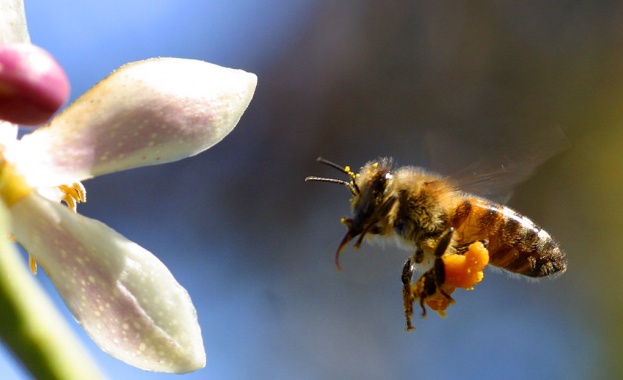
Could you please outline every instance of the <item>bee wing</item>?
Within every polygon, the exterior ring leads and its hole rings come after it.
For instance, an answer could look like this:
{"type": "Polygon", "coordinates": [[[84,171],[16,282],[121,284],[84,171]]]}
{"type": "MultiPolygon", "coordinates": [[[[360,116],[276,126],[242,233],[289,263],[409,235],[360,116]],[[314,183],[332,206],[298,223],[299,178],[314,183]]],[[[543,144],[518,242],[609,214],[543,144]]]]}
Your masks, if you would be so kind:
{"type": "Polygon", "coordinates": [[[537,125],[533,123],[528,127],[512,122],[507,122],[494,128],[486,128],[469,131],[464,129],[458,133],[444,133],[440,129],[425,135],[425,144],[430,150],[431,168],[438,172],[448,174],[461,190],[478,195],[499,203],[505,203],[510,199],[514,187],[531,176],[539,165],[570,147],[570,142],[560,128],[554,124],[537,125]]]}

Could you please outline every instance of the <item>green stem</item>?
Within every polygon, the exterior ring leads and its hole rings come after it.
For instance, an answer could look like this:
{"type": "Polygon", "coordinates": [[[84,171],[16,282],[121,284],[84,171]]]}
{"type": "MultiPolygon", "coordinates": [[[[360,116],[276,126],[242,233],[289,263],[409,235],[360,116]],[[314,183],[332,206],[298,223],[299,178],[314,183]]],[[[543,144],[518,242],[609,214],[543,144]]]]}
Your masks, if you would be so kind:
{"type": "MultiPolygon", "coordinates": [[[[96,367],[62,317],[52,304],[27,268],[25,262],[7,238],[1,238],[0,243],[0,322],[0,337],[34,377],[40,379],[78,380],[103,378],[96,367]]],[[[0,214],[0,236],[4,237],[8,236],[6,208],[2,207],[0,214]]]]}

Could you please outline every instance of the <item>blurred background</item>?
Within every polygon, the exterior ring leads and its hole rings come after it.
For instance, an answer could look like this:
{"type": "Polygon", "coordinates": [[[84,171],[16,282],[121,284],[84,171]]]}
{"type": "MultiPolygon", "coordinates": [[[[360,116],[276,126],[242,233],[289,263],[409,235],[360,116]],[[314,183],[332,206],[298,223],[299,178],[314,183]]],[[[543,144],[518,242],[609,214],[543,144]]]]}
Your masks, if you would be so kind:
{"type": "MultiPolygon", "coordinates": [[[[189,292],[197,307],[208,357],[207,367],[183,379],[500,379],[611,379],[623,377],[623,257],[619,237],[623,224],[623,8],[619,2],[469,2],[278,0],[203,0],[105,1],[29,0],[25,5],[32,41],[50,51],[67,70],[76,97],[123,63],[158,56],[196,58],[257,73],[260,82],[252,103],[233,133],[206,153],[184,161],[105,176],[85,182],[90,200],[78,211],[102,221],[156,254],[189,292]],[[338,218],[349,214],[348,193],[343,187],[302,181],[308,175],[339,177],[339,173],[315,162],[317,155],[356,168],[379,156],[393,156],[400,165],[437,165],[451,171],[484,157],[512,159],[518,147],[541,146],[527,161],[561,150],[541,136],[559,126],[572,145],[540,166],[533,176],[516,186],[510,205],[548,230],[567,252],[569,272],[555,281],[528,282],[491,270],[473,292],[459,290],[445,320],[432,312],[427,319],[414,318],[416,332],[406,333],[402,306],[400,272],[408,252],[392,247],[366,246],[357,251],[349,247],[342,254],[343,273],[336,270],[332,258],[345,230],[338,218]]],[[[104,372],[113,379],[172,379],[178,376],[141,372],[101,352],[73,321],[43,272],[37,275],[104,372]]],[[[0,373],[3,379],[29,378],[5,348],[0,348],[0,373]]]]}

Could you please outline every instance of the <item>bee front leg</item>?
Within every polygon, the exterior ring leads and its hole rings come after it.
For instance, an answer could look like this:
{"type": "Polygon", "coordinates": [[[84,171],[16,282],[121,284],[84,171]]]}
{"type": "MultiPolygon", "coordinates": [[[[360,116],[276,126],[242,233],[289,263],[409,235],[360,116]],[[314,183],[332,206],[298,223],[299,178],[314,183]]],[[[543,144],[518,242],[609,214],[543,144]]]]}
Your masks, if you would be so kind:
{"type": "Polygon", "coordinates": [[[402,291],[403,293],[403,304],[407,326],[407,331],[413,330],[414,328],[411,321],[413,314],[413,306],[416,298],[412,284],[412,280],[414,272],[414,268],[413,265],[415,256],[407,259],[403,267],[401,280],[403,285],[402,291]]]}
{"type": "Polygon", "coordinates": [[[415,300],[419,298],[419,303],[422,310],[422,317],[425,318],[427,312],[424,305],[427,295],[434,294],[437,288],[435,284],[435,275],[434,268],[432,268],[422,275],[414,285],[413,281],[414,269],[414,264],[418,264],[422,262],[424,253],[420,248],[417,248],[413,256],[409,257],[404,264],[401,278],[403,286],[402,290],[403,294],[403,305],[405,313],[405,317],[407,326],[407,331],[413,330],[412,319],[414,312],[414,306],[415,300]]]}

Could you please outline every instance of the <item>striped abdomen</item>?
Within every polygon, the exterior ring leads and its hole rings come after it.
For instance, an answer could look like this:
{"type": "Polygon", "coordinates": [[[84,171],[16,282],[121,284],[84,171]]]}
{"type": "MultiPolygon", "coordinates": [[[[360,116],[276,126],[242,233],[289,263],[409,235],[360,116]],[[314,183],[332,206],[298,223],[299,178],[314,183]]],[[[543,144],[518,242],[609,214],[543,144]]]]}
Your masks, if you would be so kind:
{"type": "Polygon", "coordinates": [[[564,254],[550,235],[527,218],[507,207],[482,199],[474,197],[465,199],[458,207],[452,221],[452,225],[456,230],[456,236],[459,244],[468,243],[479,240],[488,240],[488,247],[491,264],[512,272],[532,277],[542,277],[557,273],[562,274],[566,269],[564,254]]]}

